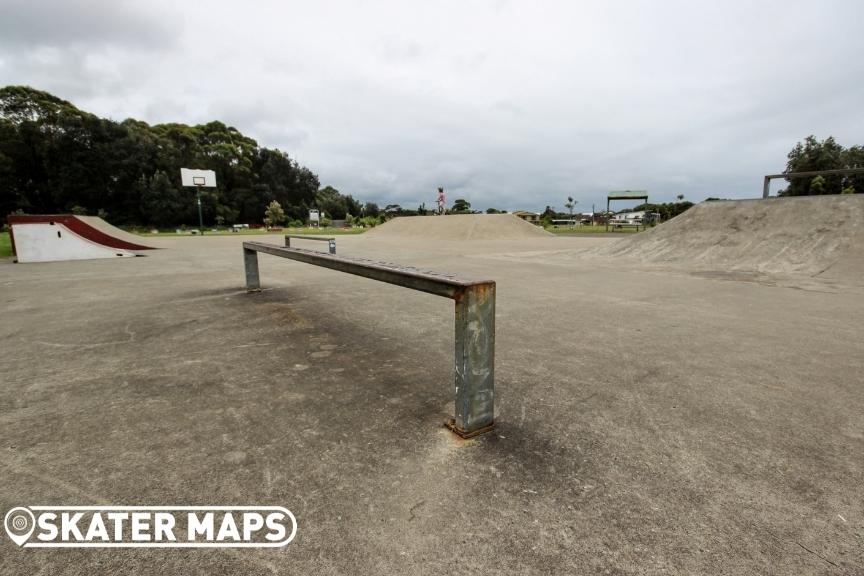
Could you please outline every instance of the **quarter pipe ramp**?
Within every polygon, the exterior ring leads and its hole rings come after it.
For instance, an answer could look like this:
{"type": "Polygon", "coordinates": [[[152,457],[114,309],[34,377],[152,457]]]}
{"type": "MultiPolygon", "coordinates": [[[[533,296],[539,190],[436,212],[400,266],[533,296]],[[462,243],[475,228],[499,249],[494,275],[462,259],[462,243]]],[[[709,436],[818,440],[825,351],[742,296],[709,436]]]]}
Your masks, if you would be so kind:
{"type": "Polygon", "coordinates": [[[155,248],[141,244],[139,238],[109,224],[100,218],[69,215],[14,215],[8,217],[13,252],[18,262],[44,262],[70,260],[126,257],[139,256],[140,252],[155,248]]]}

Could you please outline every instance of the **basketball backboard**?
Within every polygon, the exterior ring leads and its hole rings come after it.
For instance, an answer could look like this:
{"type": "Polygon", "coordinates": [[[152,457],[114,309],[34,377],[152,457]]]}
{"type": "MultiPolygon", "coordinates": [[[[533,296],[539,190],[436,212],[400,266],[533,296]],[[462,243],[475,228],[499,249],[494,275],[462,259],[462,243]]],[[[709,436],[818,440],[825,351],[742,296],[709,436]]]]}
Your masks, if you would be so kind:
{"type": "Polygon", "coordinates": [[[181,174],[182,186],[209,187],[216,187],[216,176],[214,171],[210,170],[204,170],[181,168],[181,174]]]}

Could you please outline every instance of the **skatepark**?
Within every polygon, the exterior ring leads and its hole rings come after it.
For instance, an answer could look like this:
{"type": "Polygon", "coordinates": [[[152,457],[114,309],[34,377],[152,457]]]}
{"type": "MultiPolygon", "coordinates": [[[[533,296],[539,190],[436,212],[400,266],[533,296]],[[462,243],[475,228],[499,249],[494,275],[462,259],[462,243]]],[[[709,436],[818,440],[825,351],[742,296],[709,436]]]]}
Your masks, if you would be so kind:
{"type": "MultiPolygon", "coordinates": [[[[702,203],[667,223],[634,235],[554,236],[508,215],[397,218],[362,235],[338,237],[338,254],[496,281],[495,428],[466,441],[442,425],[453,413],[453,303],[424,293],[269,255],[259,257],[261,292],[245,290],[243,236],[141,237],[145,257],[0,264],[4,453],[2,499],[7,508],[23,503],[142,504],[280,504],[290,509],[299,521],[296,539],[285,548],[253,550],[58,550],[0,556],[0,573],[94,573],[153,574],[190,573],[295,574],[575,573],[642,574],[859,574],[864,572],[864,396],[862,392],[864,197],[858,195],[702,203]]],[[[284,246],[279,234],[255,239],[284,246]]]]}

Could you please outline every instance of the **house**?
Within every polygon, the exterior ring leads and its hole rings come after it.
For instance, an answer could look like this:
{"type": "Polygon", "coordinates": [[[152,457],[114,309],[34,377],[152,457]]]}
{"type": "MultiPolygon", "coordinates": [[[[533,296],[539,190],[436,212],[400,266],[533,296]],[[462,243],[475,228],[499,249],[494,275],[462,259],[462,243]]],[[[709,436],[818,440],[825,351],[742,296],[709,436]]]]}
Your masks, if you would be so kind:
{"type": "Polygon", "coordinates": [[[634,225],[638,226],[647,224],[651,222],[655,222],[659,221],[659,213],[648,211],[635,211],[631,212],[621,212],[614,215],[609,222],[610,224],[617,225],[634,225]]]}
{"type": "Polygon", "coordinates": [[[623,212],[617,213],[610,219],[609,223],[613,225],[636,225],[638,226],[642,224],[646,213],[645,211],[634,211],[632,212],[623,212]]]}
{"type": "Polygon", "coordinates": [[[512,213],[516,216],[524,220],[533,224],[540,225],[541,215],[537,213],[532,212],[523,210],[517,210],[512,213]]]}

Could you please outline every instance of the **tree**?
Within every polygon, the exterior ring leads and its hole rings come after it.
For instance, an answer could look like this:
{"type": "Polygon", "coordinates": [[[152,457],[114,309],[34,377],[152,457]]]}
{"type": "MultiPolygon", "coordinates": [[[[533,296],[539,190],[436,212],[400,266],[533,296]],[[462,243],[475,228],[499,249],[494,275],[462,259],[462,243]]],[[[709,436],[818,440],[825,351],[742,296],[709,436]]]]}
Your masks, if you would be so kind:
{"type": "MultiPolygon", "coordinates": [[[[305,218],[315,201],[320,185],[316,175],[279,150],[265,148],[233,127],[217,121],[193,126],[176,123],[152,125],[131,118],[120,122],[99,118],[49,93],[24,86],[0,87],[0,212],[6,214],[19,209],[37,213],[66,212],[74,207],[92,214],[102,210],[111,215],[113,223],[165,226],[197,221],[197,210],[188,189],[180,187],[179,169],[183,166],[216,170],[219,187],[202,192],[202,208],[206,219],[255,222],[274,199],[295,218],[305,218]]],[[[359,213],[361,204],[349,196],[336,195],[335,202],[344,204],[347,212],[359,213]]]]}
{"type": "Polygon", "coordinates": [[[349,210],[346,202],[346,198],[336,189],[331,186],[326,186],[317,192],[315,196],[315,202],[317,207],[334,219],[344,219],[349,210]]]}
{"type": "Polygon", "coordinates": [[[284,223],[286,218],[283,210],[280,204],[274,200],[267,207],[265,211],[264,223],[268,228],[275,225],[280,225],[284,223]]]}
{"type": "MultiPolygon", "coordinates": [[[[799,141],[787,156],[786,172],[818,171],[838,169],[844,168],[849,159],[849,153],[830,136],[821,142],[811,135],[805,139],[803,144],[799,141]]],[[[813,189],[814,179],[799,178],[787,179],[788,187],[778,193],[782,196],[795,196],[815,194],[838,194],[842,190],[844,177],[839,175],[828,175],[814,182],[817,188],[813,189]]]]}
{"type": "MultiPolygon", "coordinates": [[[[856,145],[845,150],[843,157],[843,162],[844,168],[864,168],[864,146],[856,145]]],[[[844,188],[843,193],[864,193],[864,174],[847,175],[844,179],[844,188]],[[847,189],[852,189],[852,192],[846,192],[847,189]]]]}
{"type": "Polygon", "coordinates": [[[191,217],[194,212],[193,199],[191,195],[185,201],[178,190],[174,187],[171,180],[164,171],[158,170],[148,179],[142,175],[133,186],[135,194],[141,198],[141,209],[148,222],[155,223],[166,227],[180,224],[191,217]]]}
{"type": "Polygon", "coordinates": [[[825,179],[822,175],[818,175],[810,180],[809,189],[809,193],[813,195],[820,195],[825,193],[825,179]]]}
{"type": "Polygon", "coordinates": [[[554,207],[547,205],[544,211],[540,215],[540,219],[542,227],[548,227],[552,225],[552,221],[557,218],[557,213],[554,208],[554,207]]]}
{"type": "Polygon", "coordinates": [[[572,197],[568,196],[567,199],[567,203],[565,203],[565,207],[569,210],[568,211],[571,221],[573,218],[573,212],[575,207],[578,202],[579,201],[575,201],[572,197]]]}
{"type": "Polygon", "coordinates": [[[350,194],[344,197],[347,210],[346,215],[347,213],[354,214],[358,214],[362,211],[362,206],[361,202],[353,198],[350,194]]]}
{"type": "Polygon", "coordinates": [[[377,204],[372,202],[367,202],[363,207],[362,212],[363,216],[367,216],[376,217],[380,214],[380,210],[377,204]]]}
{"type": "Polygon", "coordinates": [[[684,194],[678,194],[676,197],[679,202],[682,202],[684,199],[684,194]]]}
{"type": "Polygon", "coordinates": [[[451,209],[451,213],[458,214],[468,214],[472,212],[470,202],[461,198],[455,200],[451,209]]]}
{"type": "Polygon", "coordinates": [[[647,203],[639,205],[633,208],[633,211],[646,211],[659,214],[661,220],[666,221],[682,213],[692,207],[694,204],[688,201],[680,201],[678,202],[657,204],[653,203],[647,203]]]}

